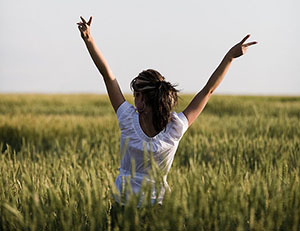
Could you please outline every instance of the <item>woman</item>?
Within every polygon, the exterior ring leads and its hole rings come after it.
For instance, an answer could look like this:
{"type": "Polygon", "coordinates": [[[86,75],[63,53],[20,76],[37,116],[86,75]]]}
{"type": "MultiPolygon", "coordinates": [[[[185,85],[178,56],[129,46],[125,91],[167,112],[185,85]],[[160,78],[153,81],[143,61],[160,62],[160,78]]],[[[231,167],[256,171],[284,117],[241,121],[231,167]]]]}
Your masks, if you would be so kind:
{"type": "Polygon", "coordinates": [[[90,32],[92,16],[87,23],[81,16],[81,22],[77,23],[82,37],[91,56],[96,66],[103,77],[111,103],[117,115],[121,132],[120,144],[122,157],[120,171],[115,183],[120,194],[125,191],[125,200],[128,194],[124,186],[128,182],[133,193],[137,194],[140,193],[143,181],[151,184],[155,183],[150,174],[153,164],[158,168],[162,177],[162,182],[161,187],[158,191],[156,187],[152,187],[152,193],[151,198],[153,203],[157,201],[161,203],[165,192],[169,187],[166,180],[168,172],[171,166],[178,144],[184,133],[200,114],[214,91],[221,82],[234,59],[244,54],[249,46],[256,44],[256,42],[245,43],[250,36],[249,34],[239,43],[232,47],[225,56],[204,87],[193,99],[183,112],[178,113],[171,111],[177,102],[177,91],[173,85],[166,81],[162,75],[158,72],[150,69],[142,72],[135,78],[131,81],[131,87],[134,93],[135,108],[126,101],[121,91],[117,81],[96,44],[90,32]]]}

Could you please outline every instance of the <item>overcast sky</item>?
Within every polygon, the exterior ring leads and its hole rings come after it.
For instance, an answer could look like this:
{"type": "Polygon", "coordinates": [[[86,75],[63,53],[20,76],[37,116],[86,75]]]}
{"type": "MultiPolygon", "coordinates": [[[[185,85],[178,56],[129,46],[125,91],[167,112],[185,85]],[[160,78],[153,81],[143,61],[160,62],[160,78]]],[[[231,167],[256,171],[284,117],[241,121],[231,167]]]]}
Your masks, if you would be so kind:
{"type": "Polygon", "coordinates": [[[213,0],[209,1],[191,0],[182,1],[172,0],[151,0],[102,1],[54,0],[50,1],[32,0],[0,0],[0,93],[13,92],[66,93],[106,93],[105,87],[101,77],[89,56],[79,33],[76,23],[81,15],[87,18],[93,15],[92,33],[99,47],[102,51],[119,82],[122,90],[126,93],[130,92],[129,83],[140,71],[150,68],[156,69],[162,73],[168,81],[178,84],[183,93],[195,93],[202,88],[229,48],[239,41],[247,34],[251,34],[249,41],[258,41],[257,45],[251,47],[247,54],[234,62],[224,80],[216,92],[220,94],[300,95],[300,0],[255,0],[251,1],[231,0],[222,1],[213,0]]]}

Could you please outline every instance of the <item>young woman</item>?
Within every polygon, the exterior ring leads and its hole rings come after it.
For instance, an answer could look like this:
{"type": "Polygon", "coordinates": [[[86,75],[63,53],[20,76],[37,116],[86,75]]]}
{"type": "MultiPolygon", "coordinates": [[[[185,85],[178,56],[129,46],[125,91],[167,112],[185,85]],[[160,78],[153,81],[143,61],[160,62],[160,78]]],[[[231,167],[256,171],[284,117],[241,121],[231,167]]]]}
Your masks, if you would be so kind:
{"type": "Polygon", "coordinates": [[[122,157],[119,176],[116,179],[115,184],[120,193],[124,191],[124,187],[126,179],[128,180],[133,193],[139,193],[143,182],[153,183],[153,179],[149,176],[149,171],[151,167],[151,162],[156,164],[162,175],[162,186],[159,192],[153,186],[152,195],[152,203],[157,200],[160,204],[166,191],[169,187],[166,180],[168,172],[171,166],[179,142],[185,132],[200,114],[214,91],[221,82],[234,59],[244,54],[249,46],[256,44],[256,42],[245,43],[250,36],[249,34],[240,42],[231,48],[225,56],[204,87],[193,99],[183,112],[177,113],[172,111],[177,102],[177,91],[173,85],[166,81],[164,77],[158,72],[150,69],[142,72],[135,78],[131,82],[131,88],[134,93],[134,98],[135,108],[126,101],[121,91],[117,81],[97,46],[90,32],[92,17],[87,21],[81,17],[81,22],[77,23],[79,30],[93,61],[103,77],[111,103],[117,115],[121,132],[120,147],[122,157]]]}

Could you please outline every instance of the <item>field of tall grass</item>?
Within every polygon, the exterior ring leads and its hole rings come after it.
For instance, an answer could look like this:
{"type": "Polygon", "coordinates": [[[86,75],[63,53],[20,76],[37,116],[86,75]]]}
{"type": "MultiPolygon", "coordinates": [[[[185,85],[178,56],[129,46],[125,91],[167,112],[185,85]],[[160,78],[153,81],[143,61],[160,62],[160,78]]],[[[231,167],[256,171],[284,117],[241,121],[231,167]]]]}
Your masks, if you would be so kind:
{"type": "MultiPolygon", "coordinates": [[[[114,180],[117,175],[120,161],[119,138],[120,134],[116,117],[106,95],[35,95],[1,94],[0,99],[0,230],[111,230],[113,221],[115,230],[276,230],[300,231],[300,97],[213,96],[201,115],[188,130],[181,141],[168,177],[168,182],[172,191],[166,195],[162,206],[157,205],[149,206],[146,200],[141,207],[137,209],[138,197],[132,197],[124,208],[118,209],[111,195],[114,190],[114,180]],[[111,217],[111,208],[114,208],[117,221],[111,217]]],[[[176,110],[181,111],[191,99],[191,95],[182,95],[176,110]]],[[[128,101],[132,103],[132,96],[127,96],[128,101]]]]}

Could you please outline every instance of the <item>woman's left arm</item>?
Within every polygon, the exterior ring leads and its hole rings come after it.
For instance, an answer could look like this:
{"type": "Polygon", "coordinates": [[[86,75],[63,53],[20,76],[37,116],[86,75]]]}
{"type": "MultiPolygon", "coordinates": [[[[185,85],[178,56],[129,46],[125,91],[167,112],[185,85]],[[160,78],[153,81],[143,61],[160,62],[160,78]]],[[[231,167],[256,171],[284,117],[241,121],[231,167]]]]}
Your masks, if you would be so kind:
{"type": "Polygon", "coordinates": [[[251,35],[247,35],[242,41],[231,48],[225,56],[217,68],[214,72],[209,79],[207,83],[204,87],[193,99],[187,107],[183,112],[187,118],[189,126],[192,124],[202,111],[206,105],[210,97],[215,90],[222,81],[230,66],[233,60],[234,59],[244,55],[248,47],[257,43],[258,42],[254,42],[244,43],[251,35]]]}

